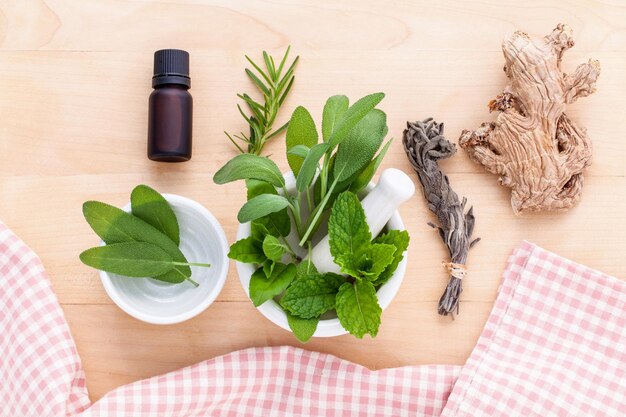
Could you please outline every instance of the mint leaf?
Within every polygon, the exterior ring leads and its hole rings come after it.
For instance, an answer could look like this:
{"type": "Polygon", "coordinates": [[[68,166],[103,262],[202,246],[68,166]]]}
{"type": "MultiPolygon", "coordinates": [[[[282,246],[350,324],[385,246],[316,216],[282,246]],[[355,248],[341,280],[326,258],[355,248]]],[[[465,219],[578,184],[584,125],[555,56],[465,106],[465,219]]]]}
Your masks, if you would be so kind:
{"type": "Polygon", "coordinates": [[[266,235],[263,241],[262,246],[263,252],[267,258],[273,261],[279,261],[286,250],[282,243],[275,237],[271,235],[266,235]]]}
{"type": "Polygon", "coordinates": [[[284,187],[285,183],[282,174],[274,162],[267,158],[251,154],[239,154],[229,161],[215,173],[213,179],[216,184],[223,184],[238,180],[247,179],[255,179],[268,182],[276,187],[284,187]]]}
{"type": "Polygon", "coordinates": [[[336,311],[340,322],[345,329],[358,338],[362,338],[365,334],[369,334],[374,338],[377,334],[381,321],[381,317],[382,310],[378,303],[377,295],[374,287],[370,281],[357,281],[356,282],[343,284],[339,289],[336,300],[336,311]]]}
{"type": "MultiPolygon", "coordinates": [[[[96,234],[107,244],[131,242],[141,242],[150,243],[159,247],[169,254],[175,262],[188,263],[184,255],[173,241],[154,227],[135,216],[109,204],[96,201],[88,201],[83,204],[83,215],[96,234]]],[[[154,278],[170,282],[182,282],[187,278],[191,277],[191,269],[186,265],[176,265],[173,270],[154,278]]]]}
{"type": "Polygon", "coordinates": [[[282,293],[289,285],[295,277],[297,267],[293,264],[283,265],[285,264],[277,264],[270,277],[266,276],[262,268],[257,269],[252,275],[249,285],[249,289],[250,297],[256,307],[257,307],[272,298],[282,293]]]}
{"type": "Polygon", "coordinates": [[[329,98],[326,103],[323,110],[322,129],[322,133],[324,141],[327,142],[349,106],[349,98],[343,95],[337,95],[329,98]]]}
{"type": "Polygon", "coordinates": [[[304,277],[294,281],[287,289],[280,303],[283,308],[289,312],[301,318],[314,318],[335,307],[335,300],[338,289],[341,284],[345,282],[345,278],[336,274],[328,273],[326,274],[315,274],[304,277]]]}
{"type": "Polygon", "coordinates": [[[228,255],[229,258],[244,263],[262,263],[267,259],[263,251],[262,245],[251,236],[246,238],[239,240],[231,245],[228,255]]]}
{"type": "Polygon", "coordinates": [[[288,323],[295,336],[300,342],[305,343],[310,340],[313,335],[314,334],[320,319],[319,317],[312,318],[308,319],[304,319],[293,315],[287,312],[287,317],[288,323]]]}
{"type": "Polygon", "coordinates": [[[243,223],[261,218],[269,214],[277,212],[287,207],[289,204],[288,200],[282,196],[270,194],[262,194],[247,201],[240,209],[237,217],[239,222],[243,223]]]}
{"type": "Polygon", "coordinates": [[[376,93],[364,97],[360,99],[347,109],[343,114],[338,123],[335,124],[333,131],[327,141],[332,149],[344,140],[352,128],[376,106],[384,98],[385,94],[383,93],[376,93]]]}
{"type": "Polygon", "coordinates": [[[393,245],[396,249],[394,253],[392,262],[387,266],[383,272],[379,274],[377,279],[372,283],[377,287],[386,283],[391,277],[397,268],[404,256],[404,252],[408,249],[410,238],[408,232],[405,230],[392,230],[378,237],[372,242],[383,244],[393,245]]]}
{"type": "Polygon", "coordinates": [[[288,153],[292,148],[298,145],[303,145],[311,149],[318,141],[318,134],[312,117],[308,110],[299,105],[294,111],[288,125],[286,134],[287,156],[288,163],[295,177],[297,177],[305,159],[300,156],[288,153]]]}
{"type": "Polygon", "coordinates": [[[393,256],[396,250],[395,246],[387,244],[372,244],[360,254],[358,269],[360,274],[370,280],[376,279],[394,259],[393,256]]]}
{"type": "Polygon", "coordinates": [[[81,253],[79,257],[84,264],[94,268],[112,273],[129,277],[143,277],[158,276],[164,274],[174,268],[173,260],[170,255],[157,246],[148,243],[138,242],[128,242],[126,243],[119,243],[96,247],[87,250],[81,253]]]}
{"type": "Polygon", "coordinates": [[[296,275],[296,279],[299,279],[310,275],[317,274],[318,274],[318,272],[315,266],[309,258],[307,258],[300,262],[297,266],[296,275]]]}
{"type": "Polygon", "coordinates": [[[168,202],[160,193],[146,185],[138,185],[133,190],[131,194],[131,208],[132,214],[159,230],[171,239],[176,245],[180,245],[179,225],[175,214],[168,202]]]}
{"type": "Polygon", "coordinates": [[[338,147],[333,171],[335,176],[339,181],[343,181],[362,169],[370,162],[376,153],[388,131],[385,113],[377,109],[373,109],[361,120],[352,128],[343,141],[338,147]]]}
{"type": "Polygon", "coordinates": [[[368,227],[363,209],[359,200],[355,193],[348,192],[344,192],[337,197],[332,209],[328,224],[330,249],[332,255],[334,259],[346,254],[358,254],[369,245],[371,238],[371,234],[368,227]]]}
{"type": "Polygon", "coordinates": [[[303,192],[310,186],[319,166],[319,162],[321,158],[328,149],[328,143],[320,143],[311,148],[306,157],[297,176],[296,187],[298,191],[303,192]]]}

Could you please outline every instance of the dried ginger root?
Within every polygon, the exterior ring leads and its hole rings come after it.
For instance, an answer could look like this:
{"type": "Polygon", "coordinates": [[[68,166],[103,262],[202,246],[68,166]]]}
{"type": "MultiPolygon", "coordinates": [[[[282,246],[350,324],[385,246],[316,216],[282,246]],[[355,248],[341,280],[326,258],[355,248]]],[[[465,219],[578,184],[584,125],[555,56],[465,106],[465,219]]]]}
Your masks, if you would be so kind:
{"type": "Polygon", "coordinates": [[[503,41],[502,48],[506,63],[504,70],[510,81],[503,93],[489,103],[490,111],[499,111],[496,122],[484,123],[475,131],[464,130],[459,140],[459,145],[466,150],[473,161],[484,166],[487,171],[499,175],[501,184],[512,189],[511,201],[514,213],[548,210],[558,210],[570,208],[580,199],[583,183],[582,171],[591,164],[591,144],[586,134],[586,129],[578,127],[564,113],[568,104],[595,92],[595,84],[600,72],[599,62],[595,60],[579,65],[573,74],[565,74],[559,69],[563,53],[574,45],[571,27],[560,23],[550,34],[542,38],[532,38],[526,33],[518,31],[503,41]]]}

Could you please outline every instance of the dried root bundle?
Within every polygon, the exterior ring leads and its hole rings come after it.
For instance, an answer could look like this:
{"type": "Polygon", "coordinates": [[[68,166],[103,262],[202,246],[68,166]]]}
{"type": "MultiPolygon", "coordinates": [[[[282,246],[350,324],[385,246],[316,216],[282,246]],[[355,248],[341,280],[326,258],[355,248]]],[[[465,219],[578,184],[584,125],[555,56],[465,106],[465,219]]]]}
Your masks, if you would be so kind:
{"type": "Polygon", "coordinates": [[[462,291],[462,281],[467,272],[465,265],[469,250],[479,239],[471,240],[475,219],[472,207],[465,214],[466,198],[460,201],[457,195],[450,186],[448,177],[442,173],[438,165],[438,160],[448,158],[456,153],[456,147],[443,136],[443,123],[437,123],[431,117],[420,122],[408,123],[403,135],[403,143],[405,151],[420,181],[429,208],[437,217],[439,226],[429,223],[433,227],[438,229],[441,238],[448,249],[451,260],[443,264],[450,274],[450,279],[445,291],[439,302],[438,310],[439,314],[444,315],[452,314],[459,309],[459,298],[462,291]]]}
{"type": "Polygon", "coordinates": [[[490,110],[500,112],[495,122],[482,124],[476,131],[463,130],[459,143],[468,153],[472,160],[484,166],[487,171],[499,175],[501,184],[512,189],[511,203],[515,213],[548,210],[557,210],[570,208],[580,199],[583,183],[582,171],[591,164],[591,144],[586,134],[586,130],[575,125],[565,113],[567,105],[594,92],[595,84],[600,72],[599,62],[595,60],[579,65],[573,74],[565,74],[559,69],[563,53],[574,45],[571,28],[560,23],[550,34],[542,38],[532,38],[526,33],[518,31],[503,41],[502,47],[506,63],[504,69],[510,83],[499,96],[489,104],[490,110]]]}

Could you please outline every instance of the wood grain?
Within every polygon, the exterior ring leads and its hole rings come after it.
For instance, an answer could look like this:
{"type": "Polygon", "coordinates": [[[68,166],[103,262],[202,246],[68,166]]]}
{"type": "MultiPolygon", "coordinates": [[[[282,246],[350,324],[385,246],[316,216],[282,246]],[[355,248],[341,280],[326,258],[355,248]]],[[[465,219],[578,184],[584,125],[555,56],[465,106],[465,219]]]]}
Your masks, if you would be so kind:
{"type": "MultiPolygon", "coordinates": [[[[577,45],[565,56],[565,71],[593,57],[603,64],[597,93],[568,108],[568,114],[588,130],[595,149],[593,165],[588,171],[582,203],[567,213],[513,216],[507,191],[462,152],[441,164],[459,194],[467,195],[477,214],[476,235],[484,238],[470,254],[470,272],[462,298],[461,315],[454,322],[436,315],[436,304],[448,277],[438,261],[446,256],[442,244],[425,222],[432,220],[420,194],[400,209],[412,237],[407,274],[398,295],[384,315],[379,337],[358,341],[349,336],[315,340],[305,347],[331,353],[373,368],[425,363],[463,363],[473,347],[491,308],[507,255],[524,239],[612,275],[626,277],[626,146],[622,123],[626,107],[626,6],[620,1],[523,2],[489,1],[439,1],[435,5],[422,1],[258,1],[250,2],[182,0],[163,2],[98,0],[82,1],[0,1],[0,217],[41,256],[68,319],[84,365],[93,400],[117,386],[245,347],[299,343],[255,311],[239,284],[234,266],[219,298],[205,313],[183,324],[163,327],[149,325],[128,317],[108,299],[95,272],[79,263],[77,254],[97,241],[81,215],[81,203],[89,198],[124,205],[133,186],[141,182],[200,201],[215,214],[232,242],[237,231],[235,212],[244,199],[242,184],[215,186],[211,180],[213,173],[235,153],[221,131],[242,129],[234,93],[252,90],[243,73],[245,53],[257,56],[262,48],[278,54],[289,44],[301,57],[296,83],[281,118],[285,121],[295,105],[305,105],[319,122],[325,98],[341,92],[355,98],[377,90],[388,93],[381,106],[387,112],[391,136],[397,138],[382,167],[396,166],[413,175],[399,141],[406,121],[432,116],[446,123],[446,135],[455,142],[461,130],[489,119],[486,105],[505,85],[500,39],[517,28],[546,34],[561,20],[573,26],[577,45]],[[153,50],[174,46],[190,50],[194,102],[194,156],[191,162],[175,165],[154,163],[145,158],[147,111],[153,50]]],[[[266,149],[287,170],[281,138],[266,149]]]]}

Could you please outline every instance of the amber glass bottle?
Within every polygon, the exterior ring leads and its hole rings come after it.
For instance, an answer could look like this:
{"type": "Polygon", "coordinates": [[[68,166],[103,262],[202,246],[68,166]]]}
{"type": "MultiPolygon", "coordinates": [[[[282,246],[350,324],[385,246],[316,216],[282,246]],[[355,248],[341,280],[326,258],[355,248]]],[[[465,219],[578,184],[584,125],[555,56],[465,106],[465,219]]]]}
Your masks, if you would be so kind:
{"type": "Polygon", "coordinates": [[[189,65],[189,55],[186,51],[174,49],[157,50],[154,55],[154,74],[152,80],[152,85],[154,89],[149,98],[148,158],[155,161],[170,162],[179,162],[188,161],[192,154],[192,97],[188,90],[190,86],[189,65]]]}

